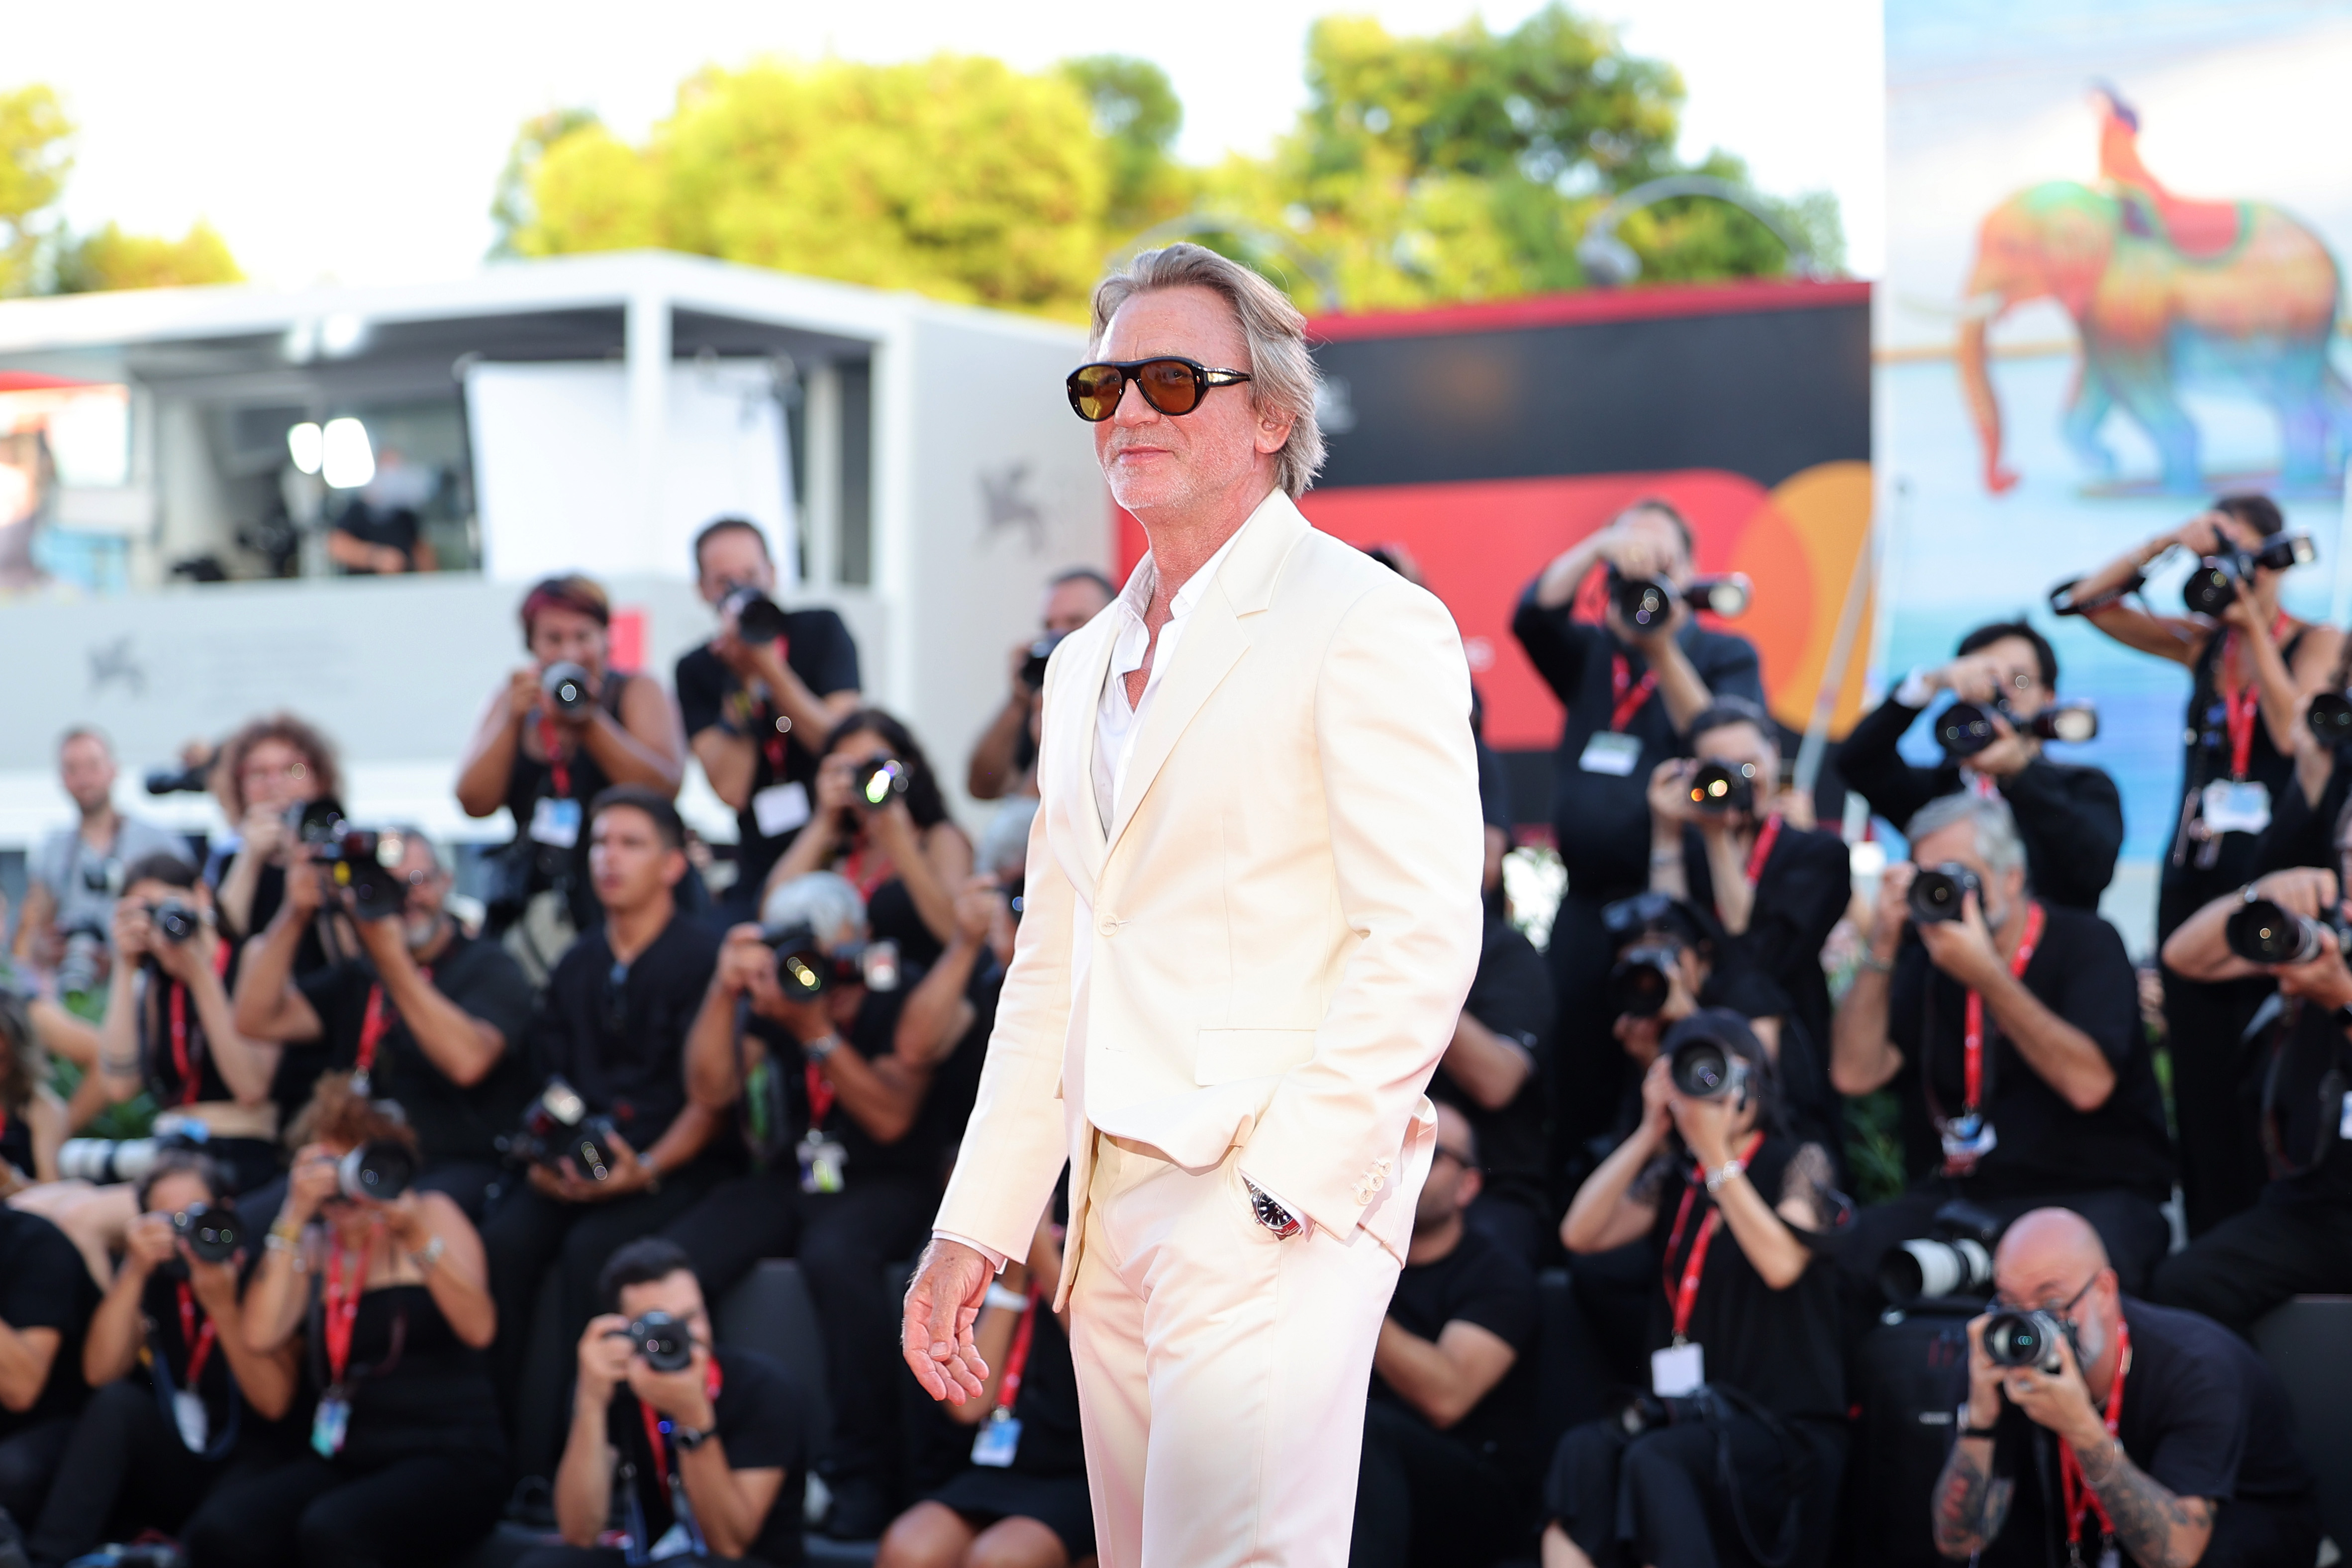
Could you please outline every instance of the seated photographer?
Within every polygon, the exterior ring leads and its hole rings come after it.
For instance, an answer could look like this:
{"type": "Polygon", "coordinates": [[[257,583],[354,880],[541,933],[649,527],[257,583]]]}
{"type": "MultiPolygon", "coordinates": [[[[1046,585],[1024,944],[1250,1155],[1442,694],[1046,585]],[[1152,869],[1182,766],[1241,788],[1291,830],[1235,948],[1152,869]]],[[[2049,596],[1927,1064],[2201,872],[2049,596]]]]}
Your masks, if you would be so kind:
{"type": "Polygon", "coordinates": [[[184,837],[118,810],[111,802],[118,770],[109,740],[96,729],[78,727],[66,731],[58,747],[58,781],[77,809],[79,822],[48,834],[27,861],[26,894],[10,949],[17,961],[56,974],[59,993],[94,991],[106,976],[103,945],[126,866],[156,853],[191,858],[184,837]]]}
{"type": "Polygon", "coordinates": [[[2306,1568],[2316,1560],[2321,1534],[2312,1477],[2294,1445],[2294,1415],[2274,1373],[2245,1343],[2198,1315],[2149,1305],[2126,1295],[2092,1226],[2069,1209],[2032,1211],[2014,1221],[1997,1249],[1991,1311],[1972,1321],[1957,1438],[1932,1495],[1932,1531],[1940,1553],[1990,1567],[2126,1561],[2148,1568],[2306,1568]]]}
{"type": "MultiPolygon", "coordinates": [[[[295,715],[282,712],[249,721],[220,745],[212,763],[213,791],[233,831],[214,840],[205,879],[214,889],[221,929],[235,946],[268,924],[283,898],[286,874],[299,847],[293,820],[299,807],[341,795],[341,781],[335,748],[321,731],[295,715]]],[[[316,932],[306,942],[299,968],[307,969],[329,962],[330,953],[316,932]]]]}
{"type": "Polygon", "coordinates": [[[2041,633],[2021,621],[1988,623],[1960,638],[1954,659],[1941,667],[1915,668],[1879,706],[1858,721],[1837,752],[1837,771],[1885,820],[1905,823],[1932,799],[1969,789],[1994,788],[2009,802],[2024,846],[2029,882],[2049,903],[2094,910],[2112,878],[2125,831],[2117,784],[2102,768],[2049,761],[2032,722],[2056,704],[2059,670],[2055,652],[2041,633]],[[1898,741],[1941,691],[1987,710],[1990,742],[1970,732],[1934,767],[1907,763],[1897,752],[1898,741]]]}
{"type": "Polygon", "coordinates": [[[82,1373],[94,1393],[79,1417],[26,1547],[37,1568],[54,1568],[97,1548],[102,1541],[129,1541],[145,1530],[175,1535],[237,1451],[248,1452],[290,1408],[299,1375],[290,1348],[266,1354],[249,1348],[243,1324],[241,1266],[258,1247],[222,1194],[216,1170],[201,1153],[165,1152],[138,1185],[141,1215],[131,1227],[121,1264],[90,1322],[82,1351],[82,1373]]]}
{"type": "Polygon", "coordinates": [[[1756,1561],[1807,1568],[1825,1560],[1848,1441],[1835,1276],[1814,1258],[1847,1212],[1822,1146],[1790,1136],[1769,1056],[1737,1014],[1708,1008],[1675,1025],[1643,1079],[1643,1120],[1579,1191],[1560,1227],[1563,1245],[1580,1257],[1648,1239],[1663,1286],[1651,1307],[1651,1389],[1619,1415],[1575,1426],[1561,1438],[1545,1489],[1544,1568],[1622,1564],[1669,1568],[1756,1561]]]}
{"type": "Polygon", "coordinates": [[[2136,976],[2119,935],[2095,913],[2040,902],[2027,886],[2023,850],[2009,805],[1998,799],[1960,793],[1930,802],[1906,826],[1914,859],[1886,868],[1861,966],[1834,1018],[1831,1073],[1838,1092],[1859,1097],[1893,1083],[1899,1093],[1910,1190],[1862,1214],[1842,1259],[1860,1280],[1872,1277],[1888,1248],[1930,1233],[1937,1210],[1960,1198],[2000,1222],[2045,1204],[2064,1202],[2095,1226],[2126,1283],[2144,1283],[2170,1238],[2159,1205],[2170,1194],[2170,1164],[2164,1112],[2140,1021],[2136,976]]]}
{"type": "Polygon", "coordinates": [[[67,1104],[47,1085],[47,1059],[30,1003],[15,992],[0,988],[0,1201],[35,1185],[58,1180],[57,1156],[68,1131],[67,1104]]]}
{"type": "Polygon", "coordinates": [[[477,819],[508,808],[517,837],[498,857],[499,877],[488,900],[491,934],[504,934],[541,893],[555,897],[528,932],[535,952],[551,969],[572,935],[593,926],[601,916],[588,862],[587,808],[609,785],[627,784],[674,800],[682,782],[684,744],[676,710],[654,678],[610,668],[610,604],[602,585],[576,574],[547,578],[529,590],[520,612],[525,647],[532,663],[511,672],[503,689],[492,695],[462,758],[455,792],[460,807],[477,819]]]}
{"type": "Polygon", "coordinates": [[[1535,1457],[1530,1451],[1536,1388],[1528,1361],[1536,1338],[1538,1306],[1533,1274],[1507,1250],[1480,1234],[1466,1217],[1482,1187],[1476,1132],[1457,1108],[1440,1104],[1432,1168],[1417,1200],[1408,1255],[1376,1342],[1349,1563],[1355,1568],[1448,1563],[1479,1568],[1524,1546],[1528,1523],[1524,1500],[1534,1479],[1535,1457]]]}
{"type": "Polygon", "coordinates": [[[99,1295],[83,1258],[59,1227],[37,1215],[0,1205],[0,1510],[23,1521],[36,1518],[88,1394],[80,1363],[84,1335],[99,1295]]]}
{"type": "Polygon", "coordinates": [[[866,946],[864,902],[845,879],[819,871],[778,886],[764,910],[773,940],[750,925],[730,931],[688,1047],[688,1080],[698,1105],[714,1121],[741,1101],[762,1169],[728,1184],[666,1233],[693,1255],[725,1258],[739,1271],[753,1258],[794,1248],[824,1333],[835,1430],[824,1464],[835,1502],[827,1531],[846,1539],[873,1539],[890,1520],[901,1455],[894,1286],[885,1268],[919,1252],[942,1189],[947,1150],[963,1125],[935,1111],[929,1099],[941,1058],[969,1033],[975,1014],[956,968],[944,961],[913,990],[877,984],[884,955],[866,946]],[[900,1027],[903,1014],[928,1020],[916,1037],[900,1027]],[[779,978],[780,960],[801,976],[789,989],[779,978]],[[736,1019],[748,1004],[740,1043],[736,1019]]]}
{"type": "Polygon", "coordinates": [[[714,971],[719,935],[677,909],[673,890],[687,872],[683,826],[668,798],[655,791],[623,784],[603,792],[589,808],[590,869],[604,917],[567,952],[548,984],[530,1031],[531,1072],[546,1085],[515,1148],[528,1161],[528,1183],[507,1194],[488,1226],[493,1289],[508,1330],[495,1352],[502,1405],[517,1424],[519,1459],[526,1476],[551,1473],[562,1432],[556,1402],[523,1408],[526,1366],[538,1368],[546,1388],[560,1389],[577,1335],[602,1306],[595,1282],[604,1261],[620,1244],[657,1231],[687,1211],[729,1172],[729,1153],[710,1146],[722,1119],[688,1098],[684,1046],[714,971]],[[533,1331],[532,1304],[551,1270],[562,1299],[560,1321],[553,1335],[533,1331]]]}
{"type": "Polygon", "coordinates": [[[835,731],[816,779],[816,816],[775,865],[766,884],[770,890],[815,870],[835,870],[849,879],[866,899],[873,939],[895,943],[913,969],[923,969],[937,959],[955,932],[954,898],[974,868],[972,843],[950,817],[936,777],[911,733],[896,718],[870,707],[844,718],[835,731]]]}
{"type": "Polygon", "coordinates": [[[565,1545],[535,1548],[515,1568],[614,1568],[647,1560],[741,1562],[785,1568],[803,1561],[800,1520],[807,1475],[802,1394],[785,1368],[755,1352],[716,1346],[704,1291],[685,1253],[667,1240],[648,1237],[626,1244],[613,1255],[599,1279],[610,1311],[591,1320],[579,1341],[572,1419],[553,1490],[557,1520],[565,1545]],[[626,1544],[604,1545],[610,1529],[624,1532],[626,1544]]]}
{"type": "Polygon", "coordinates": [[[414,1133],[391,1103],[360,1095],[346,1074],[324,1076],[289,1131],[299,1143],[284,1205],[269,1227],[244,1301],[245,1339],[257,1352],[288,1355],[303,1372],[303,1394],[311,1409],[307,1447],[274,1447],[235,1461],[186,1526],[184,1539],[194,1562],[261,1565],[440,1564],[458,1559],[493,1528],[508,1492],[508,1459],[483,1353],[497,1331],[481,1237],[452,1199],[410,1186],[419,1158],[414,1133]]]}
{"type": "Polygon", "coordinates": [[[306,1060],[306,1077],[328,1071],[355,1073],[367,1091],[400,1103],[418,1138],[425,1163],[416,1185],[448,1194],[478,1223],[500,1175],[499,1139],[512,1127],[530,1092],[521,1051],[535,997],[518,963],[495,942],[467,936],[446,911],[451,880],[427,837],[414,828],[390,828],[379,842],[398,842],[401,857],[392,868],[362,865],[353,886],[339,887],[322,866],[289,879],[286,900],[240,966],[235,1023],[249,1037],[275,1042],[306,1060]],[[294,967],[306,931],[329,902],[350,918],[362,953],[304,974],[294,967]]]}
{"type": "Polygon", "coordinates": [[[1819,954],[1853,895],[1846,845],[1837,832],[1798,826],[1783,815],[1780,752],[1772,722],[1759,706],[1728,697],[1695,718],[1687,733],[1693,756],[1661,763],[1651,776],[1651,888],[1713,912],[1726,937],[1717,960],[1719,970],[1751,970],[1774,982],[1792,1001],[1794,1015],[1818,1040],[1827,1036],[1832,1007],[1819,954]]]}
{"type": "Polygon", "coordinates": [[[1555,1011],[1549,973],[1538,951],[1501,913],[1491,908],[1486,915],[1479,965],[1451,1039],[1427,1089],[1433,1101],[1461,1112],[1487,1163],[1468,1210],[1468,1224],[1482,1236],[1532,1269],[1543,1257],[1551,1224],[1547,1113],[1544,1099],[1555,1011]]]}
{"type": "Polygon", "coordinates": [[[739,815],[737,875],[721,914],[730,921],[755,918],[768,872],[814,812],[811,789],[835,723],[859,707],[859,668],[856,647],[836,612],[826,607],[783,611],[775,605],[775,569],[764,532],[746,519],[722,517],[701,529],[693,545],[698,593],[719,616],[719,632],[677,660],[674,681],[686,736],[714,792],[739,815]]]}
{"type": "MultiPolygon", "coordinates": [[[[2338,871],[2307,866],[2273,872],[2240,893],[2215,900],[2178,927],[2163,948],[2167,967],[2200,982],[2266,975],[2277,984],[2276,1001],[2258,1013],[2249,1033],[2263,1081],[2260,1117],[2273,1175],[2257,1203],[2199,1236],[2158,1267],[2151,1296],[2165,1305],[2197,1310],[2245,1336],[2263,1315],[2295,1294],[2352,1294],[2352,1144],[2343,1128],[2352,1067],[2345,1008],[2352,1004],[2352,976],[2342,945],[2345,914],[2338,871]],[[2242,952],[2241,945],[2275,952],[2284,962],[2264,963],[2242,952]]],[[[2226,1039],[2172,1042],[2175,1056],[2189,1049],[2244,1053],[2247,1042],[2226,1039]]]]}
{"type": "Polygon", "coordinates": [[[1049,581],[1045,591],[1040,634],[1015,644],[1009,656],[1010,682],[1007,698],[975,744],[968,763],[967,792],[975,801],[990,801],[1018,794],[1034,794],[1036,743],[1034,731],[1043,689],[1031,677],[1032,659],[1039,647],[1050,647],[1086,625],[1117,598],[1118,588],[1104,573],[1087,565],[1061,570],[1049,581]]]}

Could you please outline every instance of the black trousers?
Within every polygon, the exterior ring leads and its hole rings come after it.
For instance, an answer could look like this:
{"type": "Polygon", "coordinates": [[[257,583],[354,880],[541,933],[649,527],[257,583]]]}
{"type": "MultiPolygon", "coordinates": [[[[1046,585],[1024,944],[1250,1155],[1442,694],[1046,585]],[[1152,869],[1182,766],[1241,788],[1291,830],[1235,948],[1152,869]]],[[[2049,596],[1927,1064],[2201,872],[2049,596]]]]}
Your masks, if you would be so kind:
{"type": "MultiPolygon", "coordinates": [[[[545,1545],[533,1548],[513,1563],[512,1568],[625,1568],[627,1554],[618,1547],[578,1547],[567,1545],[545,1545]]],[[[683,1556],[663,1560],[675,1563],[725,1562],[741,1568],[769,1568],[763,1560],[746,1557],[729,1559],[683,1556]]]]}
{"type": "Polygon", "coordinates": [[[2147,1197],[2120,1188],[1990,1200],[1967,1193],[1959,1184],[1933,1177],[1895,1199],[1860,1210],[1838,1257],[1852,1286],[1874,1302],[1877,1295],[1876,1272],[1883,1254],[1904,1241],[1930,1236],[1935,1211],[1958,1197],[1994,1216],[2004,1227],[2027,1211],[2044,1206],[2064,1207],[2077,1213],[2097,1231],[2126,1293],[2140,1295],[2169,1245],[2170,1231],[2161,1209],[2147,1197]]]}
{"type": "Polygon", "coordinates": [[[551,1198],[524,1184],[504,1200],[483,1234],[499,1330],[493,1350],[493,1370],[521,1474],[551,1476],[560,1453],[577,1342],[590,1319],[607,1309],[596,1293],[596,1278],[612,1253],[625,1242],[658,1233],[702,1199],[719,1176],[708,1163],[698,1160],[665,1177],[660,1188],[599,1204],[567,1204],[551,1198]],[[551,1333],[539,1321],[535,1309],[542,1284],[552,1279],[560,1311],[551,1333]],[[525,1396],[532,1388],[560,1391],[549,1400],[525,1396]]]}
{"type": "Polygon", "coordinates": [[[900,1280],[886,1277],[887,1266],[906,1262],[921,1247],[940,1199],[932,1184],[909,1179],[871,1178],[862,1184],[853,1171],[845,1192],[829,1194],[802,1194],[799,1258],[825,1340],[834,1434],[826,1474],[835,1481],[877,1485],[895,1501],[901,1479],[898,1381],[903,1373],[898,1340],[900,1280]]]}
{"type": "Polygon", "coordinates": [[[494,1528],[508,1493],[507,1466],[495,1455],[462,1452],[420,1454],[364,1469],[345,1461],[330,1462],[291,1444],[235,1461],[189,1520],[181,1537],[194,1568],[375,1568],[401,1563],[432,1568],[460,1560],[494,1528]]]}
{"type": "Polygon", "coordinates": [[[1789,1421],[1780,1433],[1753,1415],[1726,1413],[1718,1426],[1693,1421],[1632,1436],[1613,1419],[1572,1427],[1560,1440],[1545,1489],[1545,1510],[1599,1568],[1755,1568],[1721,1474],[1726,1437],[1740,1510],[1758,1546],[1769,1553],[1777,1548],[1792,1496],[1800,1513],[1796,1547],[1784,1568],[1812,1568],[1825,1561],[1834,1531],[1835,1508],[1848,1438],[1841,1422],[1789,1421]]]}
{"type": "Polygon", "coordinates": [[[1367,1408],[1349,1560],[1350,1568],[1482,1568],[1525,1547],[1529,1531],[1526,1508],[1497,1464],[1393,1404],[1375,1399],[1367,1408]]]}
{"type": "Polygon", "coordinates": [[[2323,1203],[2267,1201],[2238,1214],[2195,1239],[2184,1251],[2166,1258],[2156,1271],[2153,1297],[2160,1304],[2196,1310],[2246,1336],[2261,1317],[2295,1294],[2352,1294],[2352,1207],[2323,1203]]]}
{"type": "Polygon", "coordinates": [[[2180,1181],[2188,1232],[2193,1238],[2255,1203],[2267,1176],[2259,1131],[2259,1071],[2240,1042],[2242,1030],[2273,986],[2266,979],[2203,983],[2186,979],[2167,968],[2162,973],[2180,1181]]]}
{"type": "Polygon", "coordinates": [[[662,1235],[682,1247],[691,1258],[708,1300],[715,1305],[763,1258],[793,1257],[798,1246],[801,1223],[797,1165],[787,1163],[763,1172],[748,1173],[723,1180],[690,1209],[666,1227],[662,1235]]]}
{"type": "Polygon", "coordinates": [[[68,1415],[47,1419],[0,1439],[0,1507],[19,1522],[36,1519],[76,1426],[75,1417],[68,1415]]]}
{"type": "Polygon", "coordinates": [[[27,1551],[36,1561],[65,1563],[109,1541],[129,1541],[147,1528],[174,1535],[211,1485],[227,1468],[227,1459],[207,1460],[187,1449],[175,1426],[164,1414],[153,1388],[123,1379],[97,1390],[74,1426],[46,1502],[28,1531],[27,1551]]]}

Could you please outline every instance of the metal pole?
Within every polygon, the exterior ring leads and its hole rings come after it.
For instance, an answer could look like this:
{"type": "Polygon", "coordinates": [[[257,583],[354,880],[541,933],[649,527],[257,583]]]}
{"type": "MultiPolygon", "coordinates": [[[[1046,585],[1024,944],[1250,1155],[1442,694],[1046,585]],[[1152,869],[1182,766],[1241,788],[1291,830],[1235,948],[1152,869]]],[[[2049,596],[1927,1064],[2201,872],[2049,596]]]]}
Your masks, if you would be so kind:
{"type": "Polygon", "coordinates": [[[1875,522],[1875,515],[1857,546],[1856,556],[1822,681],[1796,762],[1792,787],[1810,795],[1817,781],[1826,747],[1827,732],[1859,633],[1863,607],[1868,596],[1875,522]]]}

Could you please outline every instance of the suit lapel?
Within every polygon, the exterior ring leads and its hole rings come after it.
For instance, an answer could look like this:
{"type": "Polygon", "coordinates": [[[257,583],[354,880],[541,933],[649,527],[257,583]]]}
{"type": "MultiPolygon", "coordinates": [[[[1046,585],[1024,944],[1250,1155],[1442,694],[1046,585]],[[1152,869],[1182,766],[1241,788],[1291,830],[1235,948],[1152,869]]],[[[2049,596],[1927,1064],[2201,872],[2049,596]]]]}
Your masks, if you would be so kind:
{"type": "Polygon", "coordinates": [[[1117,618],[1106,612],[1080,634],[1093,639],[1071,650],[1077,657],[1057,690],[1058,702],[1047,721],[1050,726],[1065,727],[1078,740],[1061,752],[1074,759],[1076,766],[1055,779],[1068,818],[1076,830],[1077,865],[1067,868],[1090,903],[1107,853],[1107,837],[1094,796],[1093,770],[1097,735],[1097,710],[1117,639],[1117,618]]]}

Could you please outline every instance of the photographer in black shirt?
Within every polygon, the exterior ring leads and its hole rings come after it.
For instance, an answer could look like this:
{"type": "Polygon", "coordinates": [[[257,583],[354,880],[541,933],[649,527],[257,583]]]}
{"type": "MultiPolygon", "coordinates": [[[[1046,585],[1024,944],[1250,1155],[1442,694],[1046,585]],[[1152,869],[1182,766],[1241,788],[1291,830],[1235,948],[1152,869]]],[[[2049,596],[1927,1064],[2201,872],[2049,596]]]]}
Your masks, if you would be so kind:
{"type": "Polygon", "coordinates": [[[664,1239],[645,1237],[615,1251],[599,1279],[609,1311],[591,1320],[580,1338],[572,1421],[555,1485],[555,1509],[565,1545],[541,1547],[524,1555],[516,1568],[614,1568],[646,1560],[721,1561],[788,1568],[803,1561],[799,1521],[807,1476],[803,1396],[786,1369],[755,1352],[717,1346],[704,1291],[684,1251],[664,1239]],[[676,1370],[656,1367],[653,1359],[677,1339],[638,1340],[646,1327],[683,1338],[689,1360],[676,1370]],[[597,1545],[609,1526],[626,1532],[627,1547],[597,1545]]]}
{"type": "Polygon", "coordinates": [[[1481,1236],[1532,1269],[1541,1258],[1551,1225],[1545,1094],[1555,1013],[1550,978],[1541,956],[1525,936],[1496,910],[1486,914],[1479,964],[1454,1031],[1427,1089],[1433,1100],[1465,1116],[1484,1158],[1484,1177],[1468,1206],[1468,1224],[1481,1236]]]}
{"type": "Polygon", "coordinates": [[[782,611],[774,605],[775,569],[765,535],[755,524],[740,518],[720,518],[703,528],[693,543],[698,593],[719,616],[720,629],[707,643],[682,655],[675,668],[675,688],[688,743],[716,794],[739,815],[738,873],[719,912],[730,922],[755,918],[768,872],[813,814],[815,774],[835,724],[860,706],[857,647],[836,612],[824,608],[782,611]]]}
{"type": "Polygon", "coordinates": [[[719,936],[677,910],[672,891],[687,872],[683,826],[667,796],[633,786],[613,786],[595,798],[588,818],[591,875],[604,918],[567,952],[551,977],[530,1030],[531,1071],[544,1083],[562,1079],[590,1114],[612,1121],[604,1171],[583,1170],[572,1155],[530,1163],[527,1185],[505,1197],[485,1232],[499,1321],[508,1327],[495,1347],[502,1405],[516,1424],[518,1458],[525,1475],[546,1475],[556,1456],[555,1409],[520,1408],[526,1365],[539,1367],[550,1386],[560,1386],[571,1345],[601,1304],[595,1283],[604,1261],[621,1243],[657,1231],[693,1205],[727,1173],[724,1154],[707,1151],[722,1120],[686,1095],[684,1046],[716,963],[719,936]],[[532,1303],[551,1269],[562,1303],[557,1338],[533,1332],[532,1303]]]}
{"type": "Polygon", "coordinates": [[[1832,1079],[1840,1093],[1858,1097],[1894,1083],[1900,1097],[1910,1191],[1862,1214],[1843,1258],[1860,1279],[1873,1276],[1887,1248],[1928,1235],[1936,1210],[1958,1198],[2001,1221],[2050,1203],[2066,1203],[2095,1226],[2127,1284],[2145,1282],[2170,1237],[2158,1205],[2170,1194],[2170,1163],[2163,1109],[2140,1022],[2136,977],[2118,934],[2095,913],[2040,902],[2027,888],[2022,846],[2005,802],[1962,793],[1931,802],[1906,826],[1914,860],[1887,867],[1862,965],[1833,1022],[1832,1079]],[[1933,872],[1937,918],[1922,919],[1912,889],[1933,872]]]}
{"type": "Polygon", "coordinates": [[[337,889],[322,867],[299,866],[275,916],[241,966],[236,989],[236,1026],[253,1038],[277,1042],[307,1058],[309,1080],[327,1071],[356,1073],[366,1092],[399,1102],[418,1137],[425,1163],[415,1184],[450,1195],[478,1225],[500,1175],[499,1140],[510,1131],[531,1089],[521,1054],[534,995],[518,963],[496,943],[467,935],[445,910],[452,881],[426,837],[414,828],[392,828],[403,850],[391,872],[403,895],[365,919],[350,888],[337,889]],[[299,974],[296,958],[308,929],[331,901],[351,918],[363,954],[299,974]]]}
{"type": "Polygon", "coordinates": [[[88,1393],[81,1364],[82,1340],[99,1294],[82,1258],[62,1231],[45,1218],[0,1204],[0,1509],[20,1520],[34,1519],[62,1456],[88,1393]]]}
{"type": "Polygon", "coordinates": [[[1959,639],[1955,659],[1940,667],[1914,669],[1877,708],[1859,720],[1837,752],[1837,770],[1877,814],[1894,824],[1906,822],[1932,799],[1972,788],[1996,788],[2011,806],[2025,847],[2029,883],[2050,903],[2094,910],[2111,880],[2125,831],[2119,793],[2114,780],[2100,768],[2048,760],[2029,723],[2057,701],[2058,660],[2048,640],[2023,621],[1980,626],[1959,639]],[[1896,743],[1940,692],[1986,709],[1995,738],[1979,751],[1931,766],[1909,763],[1899,755],[1896,743]]]}
{"type": "Polygon", "coordinates": [[[1522,595],[1512,631],[1567,711],[1553,766],[1553,823],[1570,885],[1556,914],[1549,949],[1559,1012],[1557,1125],[1563,1146],[1580,1152],[1587,1139],[1605,1132],[1625,1076],[1598,1005],[1608,976],[1601,908],[1649,885],[1647,785],[1659,761],[1685,754],[1682,730],[1722,696],[1742,697],[1761,707],[1763,695],[1756,649],[1738,635],[1702,628],[1679,599],[1654,629],[1637,633],[1610,603],[1600,625],[1575,618],[1578,594],[1597,566],[1628,577],[1657,576],[1681,586],[1693,576],[1689,525],[1665,501],[1645,499],[1550,563],[1522,595]]]}

